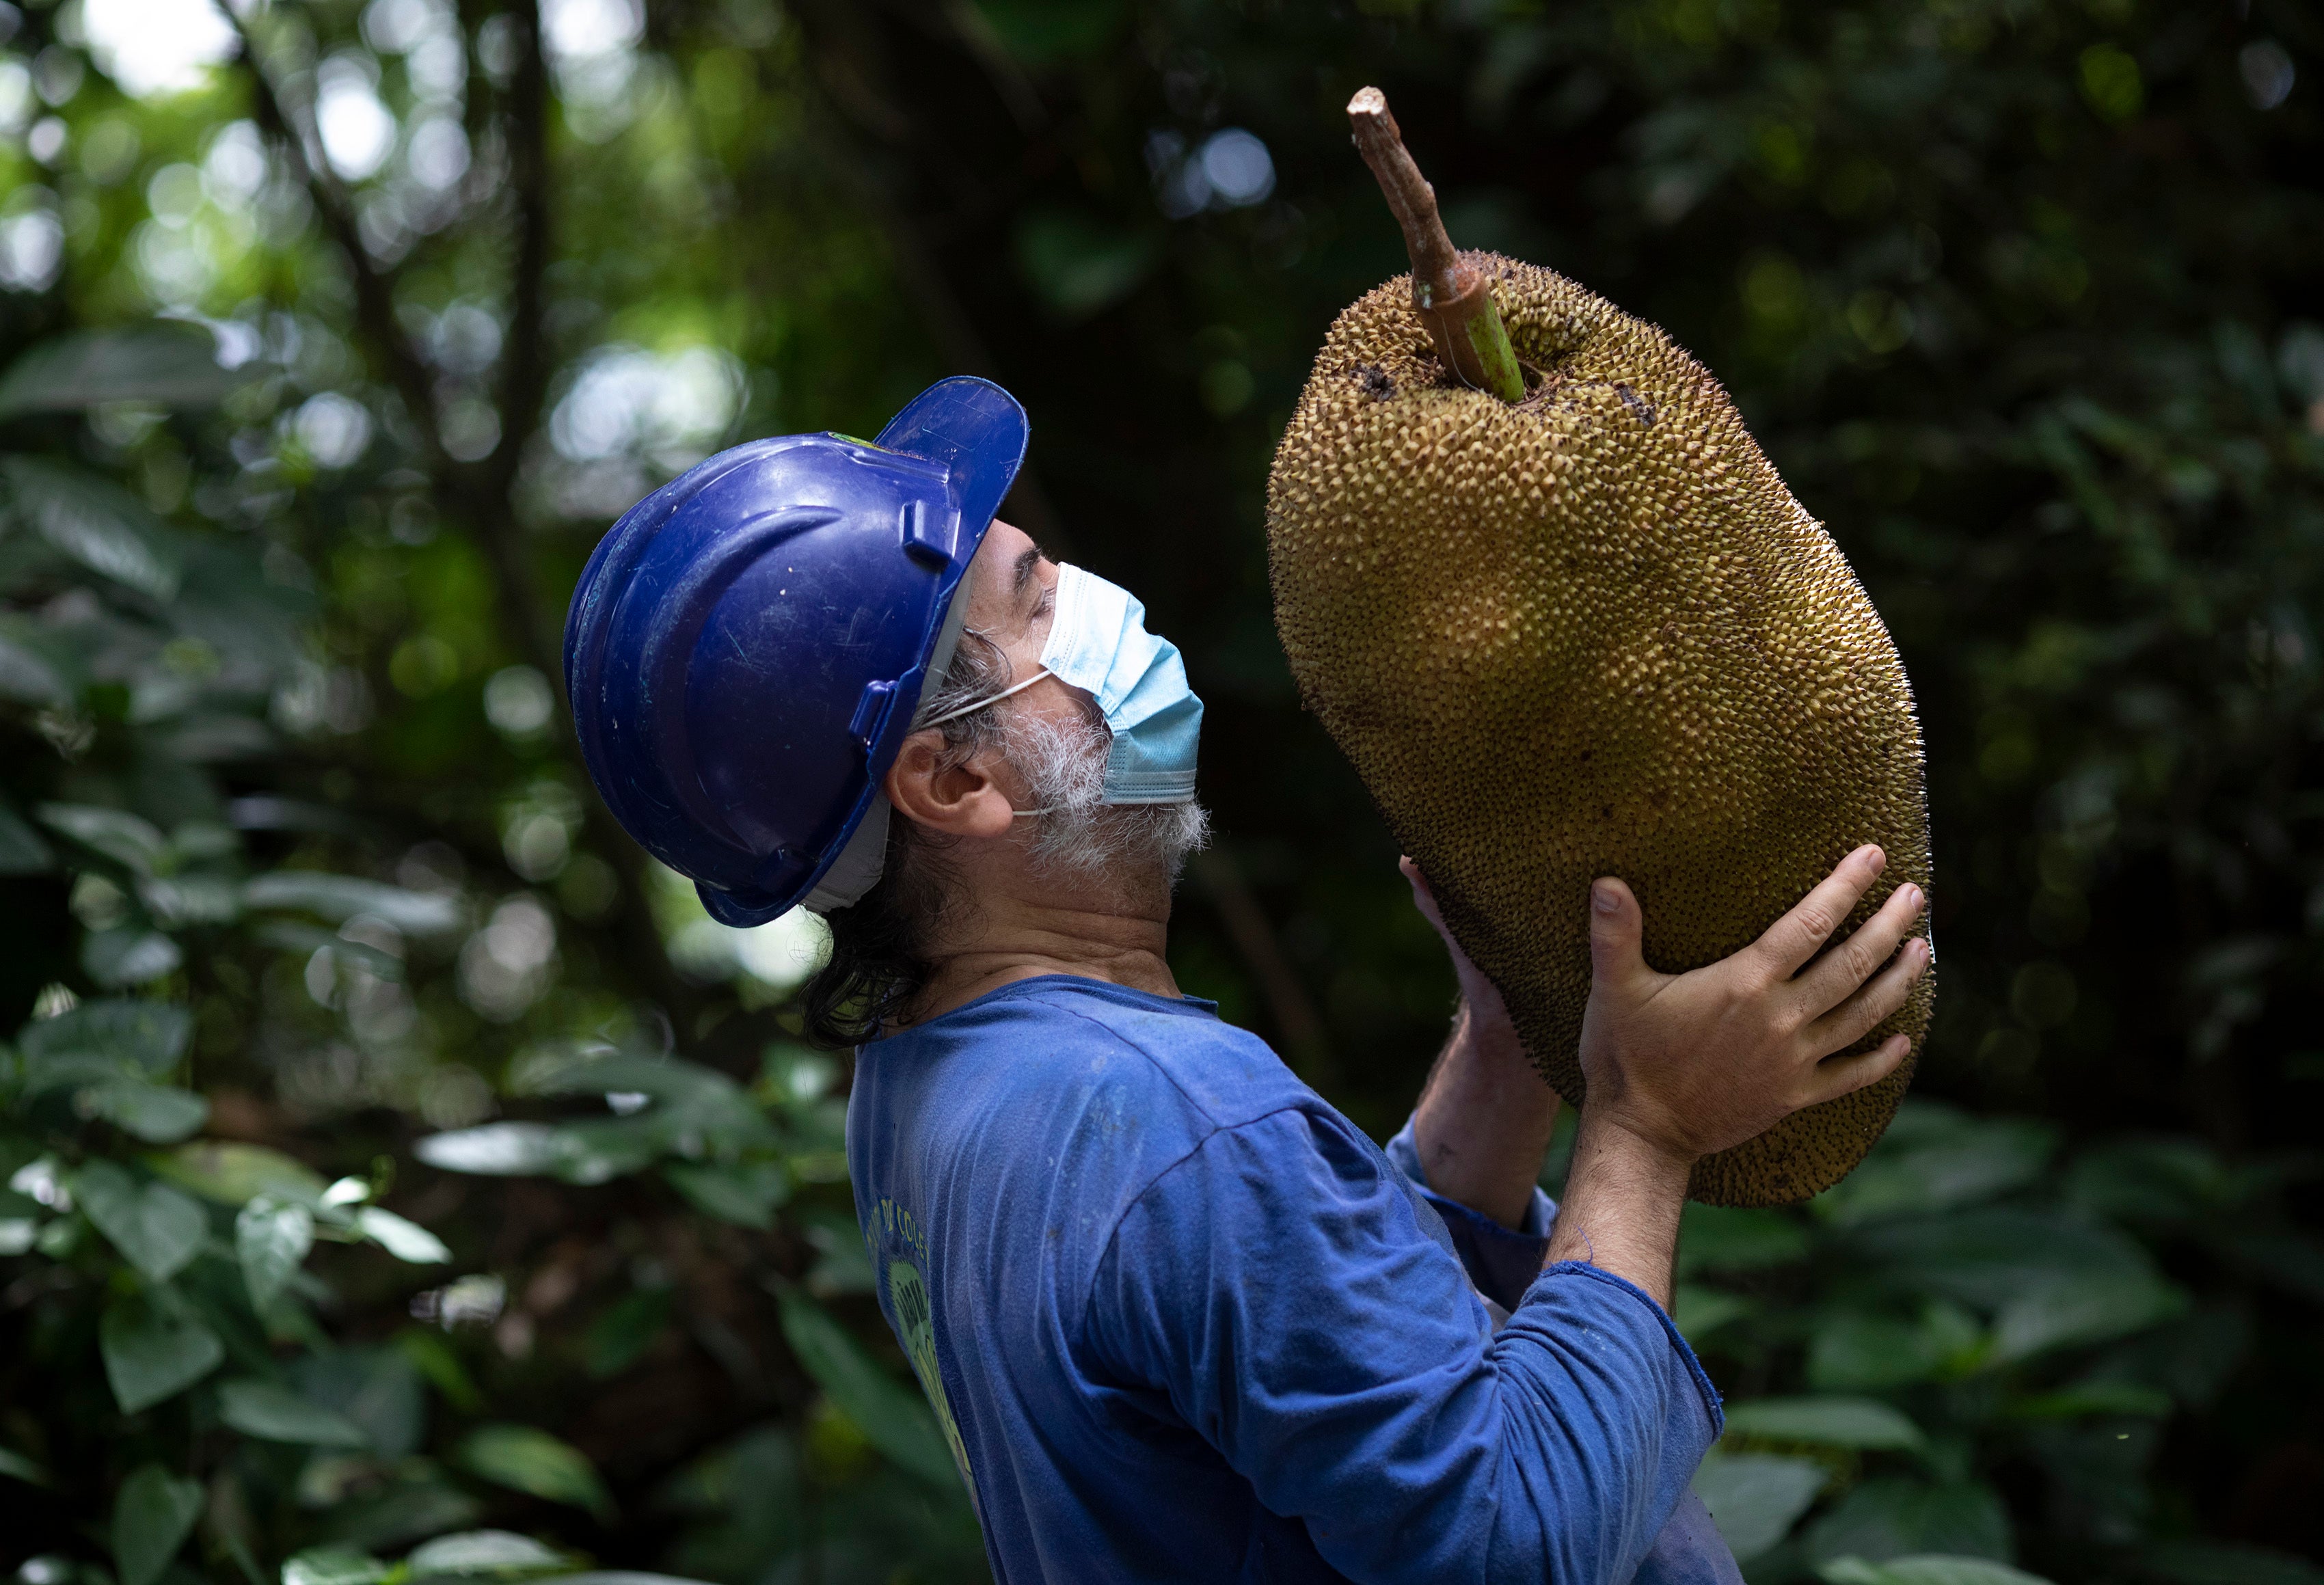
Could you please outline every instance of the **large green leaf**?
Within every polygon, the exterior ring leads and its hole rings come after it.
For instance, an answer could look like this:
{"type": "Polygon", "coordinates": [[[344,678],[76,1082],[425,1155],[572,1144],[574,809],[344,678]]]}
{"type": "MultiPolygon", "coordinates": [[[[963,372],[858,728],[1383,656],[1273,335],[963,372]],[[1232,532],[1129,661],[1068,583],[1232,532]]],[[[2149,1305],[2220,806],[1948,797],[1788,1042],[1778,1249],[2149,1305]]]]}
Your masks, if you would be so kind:
{"type": "Polygon", "coordinates": [[[165,1184],[140,1183],[120,1166],[100,1159],[88,1162],[74,1175],[72,1187],[82,1210],[128,1261],[151,1281],[161,1283],[189,1264],[199,1251],[208,1233],[208,1220],[198,1203],[165,1184]]]}
{"type": "Polygon", "coordinates": [[[547,1042],[529,1048],[510,1071],[512,1092],[531,1096],[572,1094],[598,1095],[611,1092],[633,1092],[667,1103],[683,1101],[698,1092],[741,1100],[741,1089],[727,1076],[704,1065],[672,1057],[642,1055],[622,1052],[601,1042],[547,1042]]]}
{"type": "Polygon", "coordinates": [[[338,934],[301,919],[273,918],[258,925],[252,934],[265,945],[304,957],[319,951],[327,952],[346,967],[359,967],[380,980],[400,982],[406,977],[403,961],[366,943],[352,941],[338,934]]]}
{"type": "Polygon", "coordinates": [[[644,1126],[674,1149],[683,1141],[687,1155],[706,1152],[723,1158],[778,1144],[775,1131],[749,1095],[729,1077],[704,1065],[678,1059],[621,1054],[582,1053],[565,1057],[537,1051],[518,1069],[516,1088],[528,1094],[638,1094],[654,1102],[641,1119],[628,1120],[630,1127],[644,1126]]]}
{"type": "MultiPolygon", "coordinates": [[[[54,852],[36,830],[4,801],[0,801],[0,875],[23,875],[47,872],[54,864],[54,852]]],[[[5,686],[0,686],[0,693],[7,692],[5,686]]],[[[0,670],[5,670],[5,663],[0,663],[0,670]]]]}
{"type": "Polygon", "coordinates": [[[405,1348],[345,1346],[311,1352],[290,1364],[284,1374],[302,1398],[337,1412],[361,1429],[372,1448],[387,1458],[405,1458],[416,1452],[426,1437],[428,1412],[424,1380],[411,1351],[405,1348]]]}
{"type": "Polygon", "coordinates": [[[174,1396],[208,1374],[225,1360],[225,1347],[216,1334],[192,1318],[168,1313],[142,1295],[117,1296],[107,1307],[99,1324],[100,1350],[112,1392],[124,1412],[135,1413],[174,1396]]]}
{"type": "Polygon", "coordinates": [[[665,1286],[643,1289],[623,1296],[593,1322],[586,1335],[586,1369],[592,1378],[604,1380],[627,1369],[666,1329],[672,1306],[674,1291],[665,1286]]]}
{"type": "Polygon", "coordinates": [[[552,1501],[585,1508],[604,1517],[612,1515],[612,1499],[586,1454],[538,1427],[512,1424],[491,1424],[478,1427],[460,1446],[455,1462],[478,1478],[552,1501]]]}
{"type": "Polygon", "coordinates": [[[285,1560],[279,1575],[281,1585],[377,1585],[400,1572],[399,1566],[346,1546],[330,1545],[306,1549],[285,1560]]]}
{"type": "Polygon", "coordinates": [[[1709,1271],[1746,1271],[1792,1264],[1805,1258],[1810,1249],[1808,1233],[1796,1212],[1758,1209],[1717,1207],[1690,1203],[1684,1210],[1677,1265],[1683,1276],[1709,1271]]]}
{"type": "Polygon", "coordinates": [[[158,1463],[143,1465],[124,1479],[115,1498],[111,1523],[111,1540],[119,1585],[152,1585],[169,1565],[190,1531],[202,1506],[202,1488],[198,1482],[172,1476],[158,1463]]]}
{"type": "Polygon", "coordinates": [[[1877,1562],[1907,1554],[1939,1553],[1981,1557],[2006,1562],[2013,1555],[2013,1529],[2007,1510],[1996,1490],[1981,1482],[1967,1480],[1935,1482],[1909,1478],[1882,1476],[1861,1481],[1808,1528],[1803,1540],[1810,1562],[1855,1556],[1877,1562]]]}
{"type": "Polygon", "coordinates": [[[825,1311],[795,1287],[782,1293],[780,1313],[785,1338],[802,1366],[867,1440],[902,1468],[945,1489],[957,1489],[959,1476],[939,1427],[924,1397],[889,1376],[825,1311]]]}
{"type": "Polygon", "coordinates": [[[263,1313],[303,1261],[312,1243],[314,1219],[306,1203],[280,1201],[263,1195],[253,1199],[237,1215],[235,1230],[236,1254],[253,1307],[263,1313]]]}
{"type": "Polygon", "coordinates": [[[168,528],[142,502],[117,484],[81,470],[21,455],[0,458],[0,475],[8,483],[14,514],[37,530],[54,550],[101,576],[158,601],[168,601],[178,592],[181,575],[180,557],[168,528]]]}
{"type": "Polygon", "coordinates": [[[225,1204],[240,1206],[261,1193],[312,1206],[318,1200],[326,1185],[321,1177],[300,1161],[266,1147],[232,1141],[203,1140],[188,1143],[172,1151],[148,1156],[144,1160],[157,1174],[204,1197],[225,1204]]]}
{"type": "Polygon", "coordinates": [[[1714,1451],[1699,1468],[1692,1483],[1738,1562],[1748,1562],[1781,1541],[1831,1479],[1831,1471],[1812,1460],[1757,1454],[1720,1454],[1714,1451]]]}
{"type": "Polygon", "coordinates": [[[1911,1451],[1925,1446],[1926,1437],[1909,1417],[1885,1404],[1867,1398],[1840,1396],[1803,1396],[1760,1399],[1727,1405],[1726,1421],[1728,1433],[1775,1442],[1877,1451],[1911,1451]]]}
{"type": "Polygon", "coordinates": [[[2099,1341],[2137,1332],[2181,1313],[2189,1304],[2185,1294],[2148,1268],[2116,1271],[2061,1272],[2046,1280],[2031,1282],[2002,1307],[1995,1321],[1993,1359],[1997,1363],[2024,1359],[2058,1347],[2099,1341]]]}
{"type": "Polygon", "coordinates": [[[1941,1102],[1908,1101],[1880,1143],[1856,1171],[1814,1201],[1814,1208],[1838,1225],[1849,1226],[1898,1215],[1915,1215],[1986,1202],[2032,1181],[2043,1170],[2057,1144],[2053,1129],[2026,1120],[1976,1119],[1941,1102]]]}
{"type": "MultiPolygon", "coordinates": [[[[232,923],[240,914],[241,900],[239,886],[223,875],[180,870],[172,874],[138,880],[135,889],[139,899],[161,926],[174,929],[192,926],[232,923]]],[[[182,834],[171,839],[170,859],[180,862],[189,858],[181,843],[182,834]]]]}
{"type": "Polygon", "coordinates": [[[107,990],[141,986],[175,972],[183,963],[183,950],[168,935],[133,924],[89,933],[83,942],[80,963],[92,980],[107,990]]]}
{"type": "Polygon", "coordinates": [[[548,1124],[512,1121],[446,1131],[423,1138],[414,1147],[414,1155],[422,1162],[446,1171],[483,1175],[534,1175],[553,1173],[565,1155],[558,1129],[548,1124]]]}
{"type": "Polygon", "coordinates": [[[158,1075],[173,1067],[185,1052],[192,1030],[191,1015],[184,1006],[145,1000],[106,1000],[84,1002],[51,1018],[35,1020],[18,1033],[17,1045],[33,1064],[74,1056],[89,1055],[104,1059],[105,1070],[158,1075]]]}
{"type": "Polygon", "coordinates": [[[2050,1581],[2020,1570],[1984,1559],[1923,1553],[1875,1563],[1853,1557],[1838,1558],[1822,1565],[1817,1573],[1825,1585],[2051,1585],[2050,1581]]]}
{"type": "Polygon", "coordinates": [[[504,1531],[482,1530],[441,1536],[420,1545],[404,1560],[409,1578],[415,1582],[436,1578],[518,1577],[567,1571],[571,1562],[565,1555],[529,1537],[504,1531]]]}
{"type": "Polygon", "coordinates": [[[189,1091],[127,1078],[97,1084],[84,1092],[84,1101],[99,1114],[134,1136],[152,1143],[172,1143],[198,1131],[209,1116],[208,1100],[189,1091]]]}
{"type": "Polygon", "coordinates": [[[2194,1139],[2132,1138],[2104,1142],[2080,1154],[2066,1177],[2065,1188],[2072,1203],[2112,1220],[2161,1227],[2182,1226],[2232,1202],[2237,1190],[2234,1173],[2214,1150],[2194,1139]]]}
{"type": "Polygon", "coordinates": [[[137,401],[180,409],[213,405],[249,376],[217,364],[215,337],[199,327],[165,320],[124,327],[78,331],[43,341],[19,355],[0,376],[0,419],[30,413],[74,411],[108,401],[137,401]]]}
{"type": "Polygon", "coordinates": [[[1987,1340],[1986,1331],[1970,1313],[1945,1301],[1932,1301],[1912,1321],[1826,1304],[1815,1323],[1808,1361],[1809,1385],[1825,1391],[1883,1389],[1967,1374],[1984,1359],[1987,1340]]]}
{"type": "Polygon", "coordinates": [[[1676,1286],[1672,1312],[1673,1320],[1690,1342],[1700,1348],[1711,1332],[1751,1313],[1756,1307],[1751,1300],[1726,1291],[1700,1285],[1682,1283],[1676,1286]]]}
{"type": "Polygon", "coordinates": [[[593,1184],[639,1171],[659,1157],[681,1151],[691,1142],[683,1129],[674,1128],[671,1120],[655,1108],[635,1116],[586,1119],[557,1126],[561,1157],[555,1171],[567,1182],[593,1184]]]}
{"type": "Polygon", "coordinates": [[[2175,1404],[2169,1392],[2135,1382],[2106,1380],[2087,1382],[2058,1390],[2018,1398],[2007,1404],[2005,1412],[2010,1419],[2033,1421],[2080,1419],[2097,1416],[2166,1419],[2174,1412],[2175,1404]]]}
{"type": "Polygon", "coordinates": [[[168,839],[156,825],[134,812],[101,806],[53,802],[40,805],[35,812],[42,823],[141,877],[152,874],[169,850],[168,839]]]}
{"type": "Polygon", "coordinates": [[[2148,1326],[2174,1313],[2184,1304],[2183,1295],[2161,1277],[2151,1257],[2126,1234],[2077,1217],[2045,1212],[1989,1208],[1884,1222],[1851,1234],[1849,1242],[1886,1267],[1893,1281],[1997,1313],[1994,1360],[2022,1359],[2056,1346],[2097,1341],[2148,1326]]]}
{"type": "Polygon", "coordinates": [[[429,1136],[413,1147],[418,1158],[442,1170],[486,1175],[553,1175],[574,1184],[595,1184],[641,1169],[660,1155],[670,1143],[662,1126],[646,1116],[556,1125],[515,1121],[493,1123],[429,1136]]]}
{"type": "Polygon", "coordinates": [[[358,1448],[368,1445],[368,1437],[350,1419],[334,1410],[308,1401],[288,1388],[263,1381],[240,1380],[226,1382],[219,1388],[221,1419],[233,1429],[262,1440],[325,1447],[358,1448]]]}
{"type": "Polygon", "coordinates": [[[788,1200],[790,1188],[789,1175],[778,1162],[744,1164],[671,1164],[663,1169],[663,1176],[691,1203],[705,1213],[743,1226],[762,1230],[772,1226],[775,1212],[788,1200]]]}
{"type": "Polygon", "coordinates": [[[82,669],[65,664],[65,657],[58,655],[53,636],[29,630],[0,612],[0,697],[42,707],[63,707],[72,703],[76,689],[67,673],[82,669]]]}
{"type": "Polygon", "coordinates": [[[364,1206],[354,1214],[357,1231],[398,1259],[414,1264],[434,1264],[450,1261],[451,1251],[435,1234],[401,1216],[375,1206],[364,1206]]]}
{"type": "Polygon", "coordinates": [[[337,924],[359,915],[370,915],[407,935],[431,936],[456,930],[463,919],[457,900],[360,878],[306,871],[276,871],[254,878],[244,888],[243,903],[252,909],[281,909],[312,913],[337,924]]]}

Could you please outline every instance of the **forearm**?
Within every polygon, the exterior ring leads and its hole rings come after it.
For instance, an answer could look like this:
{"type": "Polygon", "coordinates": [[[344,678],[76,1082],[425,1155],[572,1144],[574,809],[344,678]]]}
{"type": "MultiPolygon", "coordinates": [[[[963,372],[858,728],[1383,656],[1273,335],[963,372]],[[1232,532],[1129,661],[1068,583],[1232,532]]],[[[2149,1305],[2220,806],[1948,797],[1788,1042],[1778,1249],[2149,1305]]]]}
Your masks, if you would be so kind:
{"type": "Polygon", "coordinates": [[[1519,1225],[1527,1211],[1557,1114],[1558,1098],[1533,1068],[1507,1018],[1481,1016],[1465,997],[1447,1041],[1415,1110],[1414,1136],[1428,1188],[1511,1228],[1519,1225]]]}
{"type": "Polygon", "coordinates": [[[1574,1153],[1545,1262],[1582,1261],[1619,1276],[1654,1298],[1667,1313],[1673,1302],[1673,1268],[1679,1225],[1691,1166],[1684,1158],[1651,1145],[1617,1125],[1607,1123],[1585,1106],[1581,1117],[1574,1153]]]}

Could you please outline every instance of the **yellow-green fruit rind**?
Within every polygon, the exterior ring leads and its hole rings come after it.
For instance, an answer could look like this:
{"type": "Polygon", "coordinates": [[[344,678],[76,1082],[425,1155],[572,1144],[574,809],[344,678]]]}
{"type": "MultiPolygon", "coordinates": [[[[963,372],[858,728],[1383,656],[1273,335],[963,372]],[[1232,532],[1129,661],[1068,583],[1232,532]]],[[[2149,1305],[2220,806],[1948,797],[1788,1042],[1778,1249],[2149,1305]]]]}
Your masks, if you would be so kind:
{"type": "MultiPolygon", "coordinates": [[[[1430,878],[1456,940],[1504,993],[1528,1053],[1569,1102],[1583,1099],[1577,1048],[1590,980],[1587,889],[1597,875],[1621,876],[1642,901],[1648,963],[1667,972],[1704,965],[1748,945],[1860,843],[1879,843],[1889,863],[1847,926],[1861,922],[1896,885],[1931,880],[1922,750],[1908,681],[1885,628],[1831,538],[1794,500],[1711,375],[1662,333],[1551,271],[1476,253],[1533,390],[1518,406],[1447,383],[1398,279],[1367,295],[1335,321],[1276,456],[1268,497],[1277,622],[1305,699],[1354,763],[1397,836],[1430,878]]],[[[1778,1204],[1820,1193],[1854,1167],[1887,1124],[1909,1081],[1912,1059],[1880,1083],[1788,1117],[1760,1137],[1701,1162],[1690,1193],[1717,1205],[1778,1204]]],[[[1933,974],[1856,1050],[1906,1032],[1916,1054],[1933,1003],[1933,974]]]]}

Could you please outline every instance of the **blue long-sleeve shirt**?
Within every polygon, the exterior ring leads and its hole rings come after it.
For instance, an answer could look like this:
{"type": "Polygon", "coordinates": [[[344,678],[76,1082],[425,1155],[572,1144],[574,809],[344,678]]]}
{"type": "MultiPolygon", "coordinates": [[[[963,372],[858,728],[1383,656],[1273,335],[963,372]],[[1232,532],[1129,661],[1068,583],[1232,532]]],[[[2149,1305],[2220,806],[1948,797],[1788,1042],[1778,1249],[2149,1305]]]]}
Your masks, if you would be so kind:
{"type": "Polygon", "coordinates": [[[964,1466],[999,1580],[1559,1581],[1561,1585],[1731,1580],[1735,1571],[1685,1486],[1720,1424],[1718,1397],[1661,1308],[1618,1276],[1571,1262],[1539,1271],[1546,1201],[1514,1232],[1451,1205],[1457,1241],[1425,1189],[1249,1035],[1220,1021],[1207,1003],[1164,999],[1082,978],[1022,981],[860,1052],[848,1125],[850,1166],[881,1302],[964,1466]],[[1511,1312],[1498,1332],[1480,1286],[1511,1312]]]}

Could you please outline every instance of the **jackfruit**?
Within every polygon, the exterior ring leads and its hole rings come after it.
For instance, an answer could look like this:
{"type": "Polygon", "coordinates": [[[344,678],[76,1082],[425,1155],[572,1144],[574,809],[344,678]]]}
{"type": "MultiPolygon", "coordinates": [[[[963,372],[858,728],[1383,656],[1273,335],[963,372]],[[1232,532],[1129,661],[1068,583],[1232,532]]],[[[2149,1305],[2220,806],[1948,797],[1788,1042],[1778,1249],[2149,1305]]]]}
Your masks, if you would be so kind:
{"type": "MultiPolygon", "coordinates": [[[[1515,405],[1452,379],[1415,313],[1409,277],[1377,288],[1333,323],[1276,456],[1268,489],[1269,558],[1277,627],[1304,698],[1356,767],[1396,836],[1428,876],[1455,940],[1503,992],[1531,1060],[1567,1101],[1584,1099],[1577,1047],[1590,981],[1587,892],[1595,876],[1622,877],[1642,902],[1647,962],[1675,973],[1745,947],[1862,842],[1883,846],[1887,868],[1836,941],[1901,884],[1932,880],[1922,748],[1908,678],[1882,622],[1830,534],[1795,502],[1713,376],[1664,334],[1553,271],[1473,252],[1460,258],[1487,279],[1527,386],[1515,405]]],[[[1932,1006],[1934,974],[1923,975],[1905,1006],[1852,1050],[1907,1032],[1914,1055],[1879,1084],[1789,1116],[1761,1136],[1700,1163],[1689,1193],[1716,1205],[1767,1205],[1812,1196],[1841,1178],[1878,1138],[1905,1091],[1932,1006]]]]}

